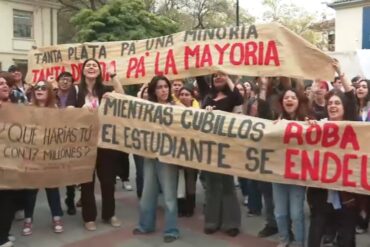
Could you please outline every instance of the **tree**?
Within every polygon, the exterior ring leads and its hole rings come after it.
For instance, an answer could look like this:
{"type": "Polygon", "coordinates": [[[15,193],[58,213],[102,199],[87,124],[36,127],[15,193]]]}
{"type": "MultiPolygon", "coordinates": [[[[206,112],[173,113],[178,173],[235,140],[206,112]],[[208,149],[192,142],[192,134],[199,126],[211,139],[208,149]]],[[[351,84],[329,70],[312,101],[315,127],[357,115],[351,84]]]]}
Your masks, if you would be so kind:
{"type": "Polygon", "coordinates": [[[102,7],[94,12],[92,9],[83,9],[71,19],[71,23],[77,28],[77,40],[81,42],[90,41],[107,41],[130,40],[134,40],[160,36],[170,34],[178,31],[178,24],[166,17],[158,16],[147,11],[146,6],[142,0],[113,0],[108,2],[102,7]]]}
{"type": "Polygon", "coordinates": [[[309,13],[304,9],[300,8],[296,5],[292,4],[286,4],[281,0],[264,0],[263,4],[267,9],[263,15],[264,21],[269,22],[278,22],[285,26],[294,32],[313,44],[317,45],[321,41],[320,34],[316,31],[311,28],[313,24],[319,22],[319,15],[309,13]]]}
{"type": "Polygon", "coordinates": [[[107,3],[107,0],[58,0],[58,2],[64,6],[66,8],[72,10],[79,11],[83,9],[88,8],[94,10],[96,10],[101,7],[107,3]]]}
{"type": "MultiPolygon", "coordinates": [[[[179,22],[181,30],[212,28],[235,25],[236,21],[235,13],[236,5],[235,0],[163,0],[159,6],[158,13],[166,16],[171,19],[179,22]]],[[[241,23],[249,24],[254,22],[255,18],[248,14],[245,10],[241,10],[240,15],[241,23]]]]}

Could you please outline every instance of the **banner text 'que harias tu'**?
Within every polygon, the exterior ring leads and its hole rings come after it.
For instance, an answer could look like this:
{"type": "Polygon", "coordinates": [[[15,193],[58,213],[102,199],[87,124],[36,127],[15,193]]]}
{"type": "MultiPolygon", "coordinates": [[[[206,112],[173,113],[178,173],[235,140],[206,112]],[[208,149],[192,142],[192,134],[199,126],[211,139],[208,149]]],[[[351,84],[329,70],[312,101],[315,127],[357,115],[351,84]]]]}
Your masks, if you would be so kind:
{"type": "Polygon", "coordinates": [[[193,77],[208,74],[220,70],[230,74],[256,76],[283,76],[307,79],[320,79],[333,80],[334,71],[331,65],[331,59],[311,44],[278,23],[203,30],[186,31],[161,37],[143,40],[108,42],[97,42],[78,44],[66,44],[40,48],[31,51],[29,55],[28,72],[26,80],[30,84],[45,79],[51,75],[56,77],[63,71],[70,71],[73,75],[74,79],[78,81],[81,76],[81,69],[83,61],[88,58],[95,58],[100,61],[104,79],[109,80],[108,71],[115,70],[122,84],[133,84],[149,82],[154,75],[165,75],[170,79],[193,77]]]}
{"type": "Polygon", "coordinates": [[[77,109],[55,109],[9,104],[3,104],[0,108],[1,121],[0,119],[0,188],[39,188],[46,187],[50,188],[68,185],[78,184],[92,180],[94,171],[97,152],[97,145],[99,126],[98,118],[96,113],[92,113],[87,110],[77,109]]]}

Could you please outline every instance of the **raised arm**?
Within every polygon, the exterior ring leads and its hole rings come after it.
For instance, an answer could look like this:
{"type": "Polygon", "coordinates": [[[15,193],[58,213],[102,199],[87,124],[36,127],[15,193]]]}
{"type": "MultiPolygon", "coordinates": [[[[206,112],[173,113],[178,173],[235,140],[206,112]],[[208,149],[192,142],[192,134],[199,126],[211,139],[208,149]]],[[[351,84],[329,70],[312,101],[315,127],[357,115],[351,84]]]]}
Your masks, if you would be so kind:
{"type": "Polygon", "coordinates": [[[334,69],[340,78],[345,92],[349,92],[353,90],[353,88],[349,81],[345,75],[346,74],[342,73],[340,64],[338,60],[334,59],[332,64],[334,69]]]}

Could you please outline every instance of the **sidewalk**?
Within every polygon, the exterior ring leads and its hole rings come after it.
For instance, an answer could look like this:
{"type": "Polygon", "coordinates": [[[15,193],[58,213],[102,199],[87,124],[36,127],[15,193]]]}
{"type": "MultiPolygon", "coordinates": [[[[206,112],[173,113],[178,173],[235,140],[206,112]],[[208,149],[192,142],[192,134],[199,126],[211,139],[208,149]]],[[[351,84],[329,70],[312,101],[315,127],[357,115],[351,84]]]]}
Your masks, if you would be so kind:
{"type": "MultiPolygon", "coordinates": [[[[64,215],[65,232],[61,234],[56,234],[52,232],[51,225],[51,218],[44,190],[40,190],[35,211],[33,230],[33,235],[26,237],[20,236],[22,225],[22,221],[14,222],[12,232],[16,238],[15,246],[20,247],[128,247],[157,247],[161,246],[186,247],[194,246],[199,247],[203,246],[220,247],[240,247],[244,246],[259,247],[276,247],[278,238],[276,235],[268,239],[261,239],[256,237],[259,230],[263,228],[264,224],[264,220],[263,216],[257,217],[247,217],[245,207],[242,206],[242,233],[238,236],[234,238],[228,236],[220,232],[213,235],[207,235],[203,234],[203,217],[202,213],[204,192],[200,185],[198,185],[197,204],[196,214],[191,218],[179,218],[181,235],[180,239],[170,244],[163,243],[161,231],[163,223],[163,211],[161,207],[158,211],[157,224],[157,232],[147,236],[133,236],[132,231],[138,222],[138,209],[139,205],[136,196],[136,192],[126,192],[121,188],[122,183],[117,180],[116,191],[116,215],[122,220],[123,224],[121,228],[115,229],[100,221],[100,195],[99,186],[97,186],[97,198],[98,210],[97,231],[93,232],[86,231],[83,226],[80,209],[76,216],[64,215]]],[[[358,236],[357,247],[370,247],[370,234],[358,236]]],[[[64,189],[61,193],[64,202],[64,189]]],[[[134,166],[132,166],[131,173],[134,174],[134,166]]],[[[309,219],[307,209],[306,211],[306,219],[309,219]]],[[[160,199],[158,204],[162,205],[162,200],[160,199]]],[[[135,178],[132,174],[131,178],[135,178]]]]}

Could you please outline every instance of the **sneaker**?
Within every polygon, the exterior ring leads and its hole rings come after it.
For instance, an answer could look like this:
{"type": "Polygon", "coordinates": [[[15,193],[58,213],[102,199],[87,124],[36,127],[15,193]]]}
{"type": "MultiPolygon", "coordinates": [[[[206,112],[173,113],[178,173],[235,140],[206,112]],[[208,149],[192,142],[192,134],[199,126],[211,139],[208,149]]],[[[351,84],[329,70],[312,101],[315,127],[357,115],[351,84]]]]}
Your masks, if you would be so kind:
{"type": "Polygon", "coordinates": [[[362,234],[366,233],[367,230],[360,227],[356,227],[356,234],[362,234]]]}
{"type": "Polygon", "coordinates": [[[258,237],[262,238],[269,237],[278,233],[278,231],[277,227],[272,227],[267,225],[258,233],[258,237]]]}
{"type": "Polygon", "coordinates": [[[0,245],[0,247],[13,247],[14,246],[12,241],[9,241],[5,243],[0,245]]]}
{"type": "Polygon", "coordinates": [[[8,236],[8,240],[12,242],[15,242],[16,240],[16,239],[13,235],[9,234],[8,236]]]}
{"type": "Polygon", "coordinates": [[[122,185],[123,189],[125,189],[127,191],[132,191],[133,189],[132,185],[128,182],[130,181],[124,181],[123,183],[123,187],[122,185]]]}
{"type": "Polygon", "coordinates": [[[116,228],[121,227],[121,223],[122,224],[120,220],[115,216],[113,216],[108,222],[111,226],[116,228]]]}
{"type": "Polygon", "coordinates": [[[62,233],[64,230],[63,223],[61,219],[61,217],[54,217],[53,222],[53,227],[54,233],[62,233]]]}
{"type": "Polygon", "coordinates": [[[164,242],[166,243],[170,243],[175,241],[180,237],[176,236],[168,235],[169,236],[164,236],[164,242]]]}
{"type": "Polygon", "coordinates": [[[15,212],[14,219],[17,221],[23,220],[25,218],[24,215],[24,210],[19,210],[15,212]]]}
{"type": "Polygon", "coordinates": [[[231,237],[236,237],[240,232],[241,231],[237,228],[233,228],[228,230],[227,229],[226,234],[231,237]]]}
{"type": "Polygon", "coordinates": [[[243,205],[246,206],[248,205],[248,196],[245,196],[243,201],[243,205]]]}
{"type": "Polygon", "coordinates": [[[27,236],[32,235],[32,222],[31,218],[26,218],[23,225],[22,234],[23,236],[27,236]]]}
{"type": "Polygon", "coordinates": [[[95,231],[97,229],[96,225],[94,221],[89,221],[91,222],[86,222],[85,225],[84,224],[86,230],[91,231],[95,231]]]}
{"type": "Polygon", "coordinates": [[[288,247],[289,245],[289,244],[284,242],[280,242],[277,246],[278,247],[288,247]]]}
{"type": "Polygon", "coordinates": [[[261,212],[250,210],[247,214],[248,218],[249,217],[261,216],[261,212]]]}

